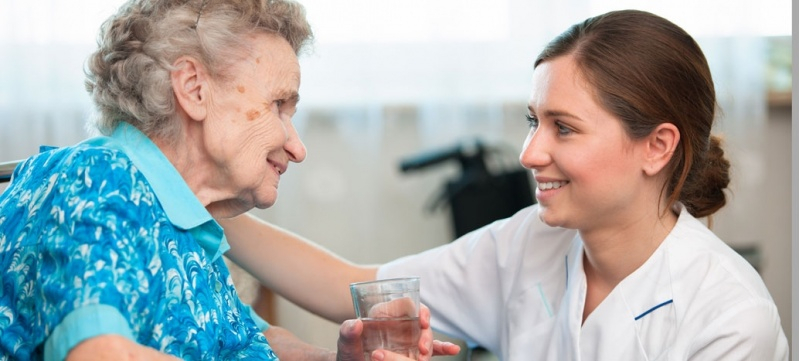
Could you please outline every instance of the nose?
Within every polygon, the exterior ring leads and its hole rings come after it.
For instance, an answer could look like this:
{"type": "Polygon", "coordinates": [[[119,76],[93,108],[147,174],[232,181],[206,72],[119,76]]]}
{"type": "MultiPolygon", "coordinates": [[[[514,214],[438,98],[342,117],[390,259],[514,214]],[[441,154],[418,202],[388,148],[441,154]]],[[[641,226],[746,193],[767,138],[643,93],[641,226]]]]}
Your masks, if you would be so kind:
{"type": "Polygon", "coordinates": [[[288,154],[289,160],[293,162],[298,163],[302,162],[306,157],[306,148],[303,143],[298,134],[293,124],[289,122],[288,130],[287,135],[288,135],[284,148],[288,154]]]}
{"type": "Polygon", "coordinates": [[[526,169],[534,169],[541,168],[551,163],[551,156],[547,150],[546,141],[540,131],[531,129],[524,143],[523,148],[520,154],[520,162],[526,169]]]}

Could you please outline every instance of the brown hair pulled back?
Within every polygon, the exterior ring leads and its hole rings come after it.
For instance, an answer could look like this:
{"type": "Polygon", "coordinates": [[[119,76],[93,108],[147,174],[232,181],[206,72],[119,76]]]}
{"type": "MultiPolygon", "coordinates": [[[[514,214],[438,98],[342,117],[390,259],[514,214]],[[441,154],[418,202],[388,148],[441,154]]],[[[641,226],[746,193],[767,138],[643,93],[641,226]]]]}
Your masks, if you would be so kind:
{"type": "Polygon", "coordinates": [[[130,0],[103,24],[98,40],[98,49],[88,58],[85,84],[99,111],[99,116],[94,119],[94,125],[102,134],[110,134],[120,121],[126,121],[151,136],[166,139],[172,139],[179,130],[179,123],[174,121],[176,106],[170,80],[172,65],[180,56],[191,56],[204,64],[212,76],[225,80],[229,76],[226,72],[229,65],[248,54],[247,38],[251,35],[262,33],[271,34],[285,38],[297,54],[314,37],[305,16],[305,9],[298,3],[288,0],[130,0]]]}
{"type": "Polygon", "coordinates": [[[719,139],[710,133],[717,107],[713,82],[707,62],[702,51],[693,38],[678,26],[663,18],[647,12],[635,10],[621,10],[593,17],[574,25],[550,42],[535,60],[535,67],[550,59],[571,54],[588,82],[593,86],[599,102],[604,108],[619,118],[632,139],[640,139],[648,135],[660,124],[665,122],[675,124],[682,137],[666,169],[671,176],[664,186],[668,196],[667,207],[671,207],[677,201],[681,202],[692,215],[700,217],[710,216],[726,204],[724,189],[729,185],[729,162],[725,158],[719,139]]]}

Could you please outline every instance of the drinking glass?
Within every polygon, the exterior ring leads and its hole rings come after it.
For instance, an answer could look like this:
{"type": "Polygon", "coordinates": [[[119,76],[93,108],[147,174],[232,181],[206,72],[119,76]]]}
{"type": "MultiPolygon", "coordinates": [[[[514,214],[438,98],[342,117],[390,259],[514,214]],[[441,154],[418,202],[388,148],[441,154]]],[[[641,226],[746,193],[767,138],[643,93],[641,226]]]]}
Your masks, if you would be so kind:
{"type": "Polygon", "coordinates": [[[418,277],[407,277],[355,283],[350,284],[351,293],[356,316],[363,322],[362,342],[365,360],[369,360],[372,352],[378,349],[385,349],[417,360],[419,356],[418,345],[421,333],[419,319],[419,287],[420,281],[418,277]]]}

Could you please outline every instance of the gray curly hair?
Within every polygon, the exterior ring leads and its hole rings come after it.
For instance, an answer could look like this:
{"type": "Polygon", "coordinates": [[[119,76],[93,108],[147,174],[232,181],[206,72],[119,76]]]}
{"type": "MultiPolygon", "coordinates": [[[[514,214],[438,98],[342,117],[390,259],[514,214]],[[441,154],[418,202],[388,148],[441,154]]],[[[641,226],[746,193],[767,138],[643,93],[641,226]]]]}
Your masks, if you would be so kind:
{"type": "Polygon", "coordinates": [[[224,80],[231,76],[224,71],[239,58],[233,54],[246,55],[248,50],[246,40],[248,35],[261,33],[276,34],[286,39],[298,55],[314,39],[302,5],[291,0],[129,0],[102,25],[98,39],[98,48],[87,60],[85,85],[99,111],[90,123],[102,134],[110,134],[121,121],[128,122],[151,137],[170,139],[180,131],[178,122],[172,121],[176,113],[176,103],[171,86],[170,75],[174,61],[184,55],[192,56],[202,62],[213,77],[224,80]]]}

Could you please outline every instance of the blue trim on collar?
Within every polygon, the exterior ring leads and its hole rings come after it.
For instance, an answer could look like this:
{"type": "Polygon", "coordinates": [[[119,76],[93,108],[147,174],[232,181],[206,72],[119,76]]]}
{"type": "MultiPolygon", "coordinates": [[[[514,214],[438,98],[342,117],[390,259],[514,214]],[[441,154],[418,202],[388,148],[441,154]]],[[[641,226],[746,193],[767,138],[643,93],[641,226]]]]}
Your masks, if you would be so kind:
{"type": "Polygon", "coordinates": [[[667,305],[673,303],[673,298],[669,300],[661,303],[653,307],[639,315],[634,318],[636,321],[654,311],[657,309],[667,305]]]}
{"type": "Polygon", "coordinates": [[[125,122],[121,122],[110,137],[112,140],[105,145],[113,144],[119,147],[130,159],[147,180],[151,186],[170,221],[179,228],[189,231],[213,262],[230,248],[224,235],[223,230],[197,198],[180,174],[162,152],[148,137],[135,127],[125,122]]]}

